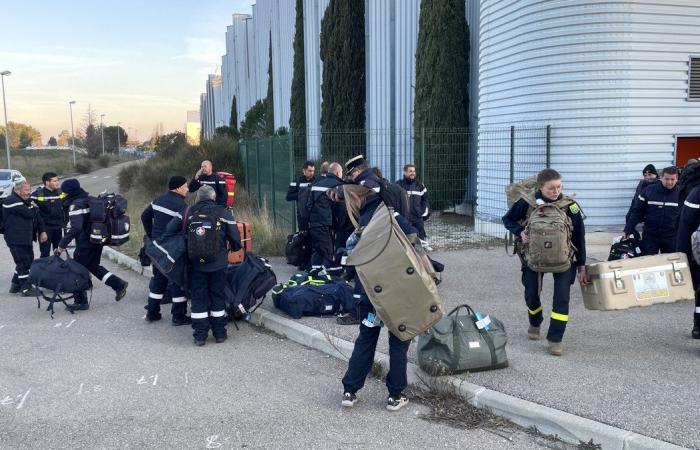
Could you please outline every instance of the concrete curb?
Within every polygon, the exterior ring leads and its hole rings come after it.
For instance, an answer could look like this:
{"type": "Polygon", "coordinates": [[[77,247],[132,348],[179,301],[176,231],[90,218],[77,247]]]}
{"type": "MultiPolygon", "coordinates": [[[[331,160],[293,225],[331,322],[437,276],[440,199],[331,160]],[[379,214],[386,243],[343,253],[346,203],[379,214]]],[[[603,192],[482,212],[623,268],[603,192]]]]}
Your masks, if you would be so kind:
{"type": "MultiPolygon", "coordinates": [[[[474,406],[486,409],[519,425],[527,428],[533,426],[540,432],[547,435],[553,435],[566,442],[576,444],[593,440],[605,450],[681,450],[685,448],[679,446],[541,405],[479,386],[453,376],[434,378],[427,375],[416,364],[408,362],[408,383],[419,388],[434,380],[441,385],[448,385],[460,396],[474,406]]],[[[251,316],[250,322],[255,325],[262,326],[295,342],[322,352],[339,359],[346,361],[352,353],[355,344],[325,333],[266,310],[257,310],[251,316]]],[[[138,261],[106,246],[103,251],[109,259],[144,276],[151,276],[152,272],[150,267],[144,269],[138,261]]],[[[389,359],[387,354],[376,352],[374,361],[381,365],[383,374],[388,373],[389,359]]]]}

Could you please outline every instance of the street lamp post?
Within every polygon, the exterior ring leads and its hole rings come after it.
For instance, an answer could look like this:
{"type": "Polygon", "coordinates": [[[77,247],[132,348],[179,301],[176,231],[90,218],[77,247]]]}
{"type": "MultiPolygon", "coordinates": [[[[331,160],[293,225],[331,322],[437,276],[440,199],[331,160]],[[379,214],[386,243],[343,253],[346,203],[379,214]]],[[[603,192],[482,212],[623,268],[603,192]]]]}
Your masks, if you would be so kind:
{"type": "Polygon", "coordinates": [[[76,157],[75,146],[74,131],[73,120],[72,107],[76,102],[72,100],[69,102],[70,112],[71,129],[72,149],[73,161],[73,165],[76,166],[76,157]]]}
{"type": "Polygon", "coordinates": [[[2,86],[3,104],[4,111],[5,131],[5,137],[7,160],[7,168],[11,169],[10,155],[9,134],[9,129],[8,125],[6,104],[4,82],[4,76],[8,76],[12,73],[8,70],[0,72],[0,78],[2,86]]]}
{"type": "Polygon", "coordinates": [[[104,132],[103,119],[103,118],[105,115],[106,114],[101,114],[100,117],[101,134],[102,142],[102,154],[104,157],[105,153],[104,132]]]}

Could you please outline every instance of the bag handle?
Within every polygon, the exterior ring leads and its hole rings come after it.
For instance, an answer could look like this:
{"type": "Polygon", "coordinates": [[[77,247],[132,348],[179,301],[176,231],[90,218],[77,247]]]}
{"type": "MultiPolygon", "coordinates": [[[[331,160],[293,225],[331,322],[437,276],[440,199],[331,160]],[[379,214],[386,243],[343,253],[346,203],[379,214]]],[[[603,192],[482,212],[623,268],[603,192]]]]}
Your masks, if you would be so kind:
{"type": "Polygon", "coordinates": [[[467,304],[463,304],[456,307],[449,313],[448,312],[448,316],[450,316],[454,314],[460,310],[460,309],[465,308],[471,316],[475,316],[475,311],[467,304]]]}

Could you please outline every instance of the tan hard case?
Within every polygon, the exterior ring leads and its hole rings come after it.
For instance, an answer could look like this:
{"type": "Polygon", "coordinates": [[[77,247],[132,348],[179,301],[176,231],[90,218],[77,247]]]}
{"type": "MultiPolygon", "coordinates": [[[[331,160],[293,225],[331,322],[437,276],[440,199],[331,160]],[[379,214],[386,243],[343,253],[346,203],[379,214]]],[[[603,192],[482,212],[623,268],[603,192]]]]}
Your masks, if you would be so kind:
{"type": "Polygon", "coordinates": [[[585,308],[592,310],[619,310],[662,303],[671,303],[683,300],[694,299],[694,293],[687,256],[683,253],[670,253],[597,263],[586,266],[588,282],[581,286],[585,308]]]}

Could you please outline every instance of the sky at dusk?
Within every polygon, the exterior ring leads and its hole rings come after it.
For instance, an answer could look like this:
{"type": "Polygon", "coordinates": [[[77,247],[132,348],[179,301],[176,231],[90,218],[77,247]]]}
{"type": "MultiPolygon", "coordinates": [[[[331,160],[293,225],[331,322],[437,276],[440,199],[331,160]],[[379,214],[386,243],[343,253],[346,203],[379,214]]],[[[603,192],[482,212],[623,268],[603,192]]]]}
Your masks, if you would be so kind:
{"type": "Polygon", "coordinates": [[[0,71],[10,70],[13,74],[5,79],[8,120],[32,125],[41,132],[43,142],[70,127],[69,100],[76,100],[73,116],[76,128],[84,119],[89,104],[98,114],[105,114],[105,124],[110,125],[120,122],[132,137],[146,140],[161,121],[166,132],[184,129],[186,110],[199,110],[199,94],[204,91],[206,74],[216,72],[225,51],[225,32],[234,12],[250,13],[255,0],[162,0],[103,2],[80,0],[30,0],[3,2],[0,30],[0,71]]]}

